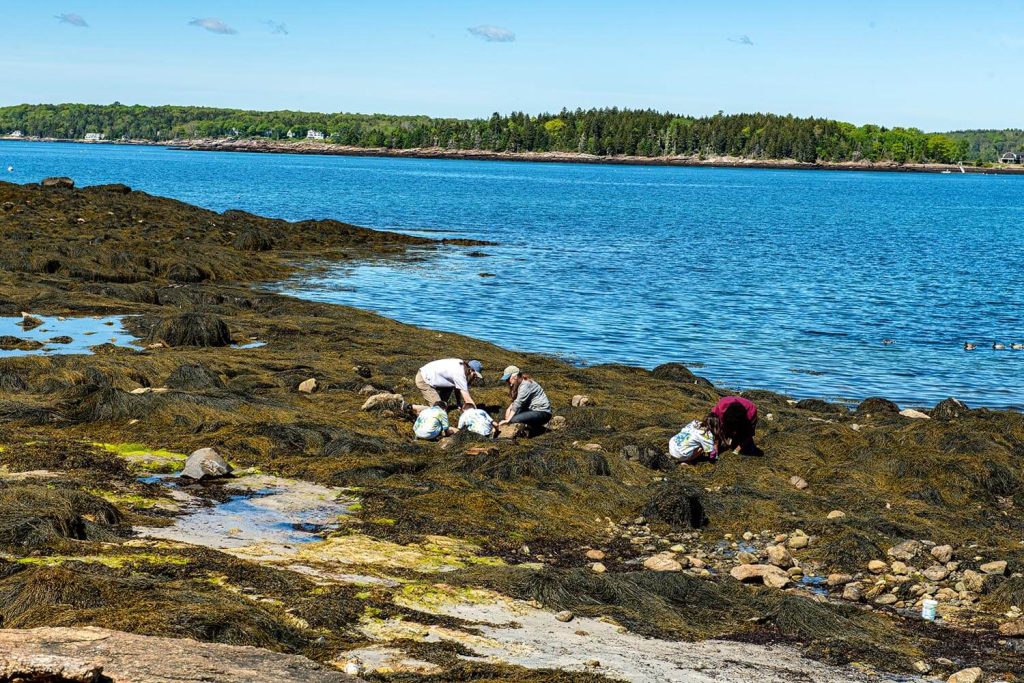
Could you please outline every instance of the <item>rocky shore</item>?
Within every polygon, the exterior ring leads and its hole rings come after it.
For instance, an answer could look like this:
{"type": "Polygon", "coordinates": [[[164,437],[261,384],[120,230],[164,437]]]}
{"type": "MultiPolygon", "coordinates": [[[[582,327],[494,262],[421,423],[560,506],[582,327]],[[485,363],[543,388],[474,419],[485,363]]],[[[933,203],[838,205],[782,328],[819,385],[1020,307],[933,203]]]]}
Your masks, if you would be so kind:
{"type": "Polygon", "coordinates": [[[197,151],[303,154],[346,156],[503,161],[527,162],[735,168],[943,173],[1007,174],[1011,175],[1024,173],[1024,166],[1001,165],[980,166],[928,163],[873,162],[869,161],[843,162],[820,161],[815,163],[800,162],[792,159],[758,159],[724,156],[676,156],[652,157],[629,155],[601,156],[583,153],[561,152],[499,152],[480,150],[433,147],[403,149],[349,146],[314,140],[287,140],[219,138],[170,140],[157,143],[143,140],[88,142],[77,140],[33,139],[31,140],[73,142],[87,144],[155,145],[177,149],[197,151]]]}
{"type": "MultiPolygon", "coordinates": [[[[135,344],[97,332],[90,354],[59,353],[60,343],[9,341],[0,364],[0,639],[0,680],[160,680],[157,672],[125,673],[125,661],[61,640],[87,637],[145,648],[145,639],[174,639],[167,651],[215,666],[220,652],[241,671],[293,667],[311,680],[395,680],[638,681],[893,680],[1011,680],[1024,675],[1024,517],[1024,417],[1017,412],[974,409],[950,399],[925,412],[907,412],[878,397],[855,408],[761,391],[744,392],[760,406],[762,459],[727,455],[716,465],[671,468],[664,453],[667,438],[726,392],[675,363],[651,371],[612,364],[581,369],[543,355],[517,354],[474,339],[407,326],[357,309],[297,300],[260,288],[327,260],[402,257],[406,250],[473,248],[474,242],[435,242],[327,221],[284,222],[235,211],[220,214],[116,185],[77,189],[69,179],[36,185],[0,184],[0,315],[15,317],[38,339],[62,335],[56,321],[86,319],[123,326],[135,344]],[[417,442],[394,397],[416,398],[412,377],[424,360],[451,355],[480,358],[490,370],[516,363],[541,379],[559,415],[553,430],[538,437],[481,441],[465,433],[439,444],[417,442]],[[174,476],[199,449],[213,449],[234,468],[234,478],[198,481],[174,476]],[[935,622],[920,618],[926,599],[937,602],[935,622]],[[38,629],[57,629],[40,646],[38,629]]],[[[504,390],[494,383],[474,393],[491,410],[504,403],[504,390]]]]}

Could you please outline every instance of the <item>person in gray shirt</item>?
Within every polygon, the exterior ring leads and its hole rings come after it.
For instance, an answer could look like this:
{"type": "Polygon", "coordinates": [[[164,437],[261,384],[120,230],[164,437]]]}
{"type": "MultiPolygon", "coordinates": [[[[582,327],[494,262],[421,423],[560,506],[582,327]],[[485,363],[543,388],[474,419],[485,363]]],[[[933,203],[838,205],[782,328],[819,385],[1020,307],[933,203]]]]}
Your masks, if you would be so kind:
{"type": "Polygon", "coordinates": [[[551,420],[552,414],[550,401],[541,386],[527,374],[522,372],[517,366],[508,366],[500,380],[507,383],[509,387],[509,396],[513,400],[505,412],[504,418],[498,425],[518,423],[527,425],[531,434],[536,434],[551,420]]]}

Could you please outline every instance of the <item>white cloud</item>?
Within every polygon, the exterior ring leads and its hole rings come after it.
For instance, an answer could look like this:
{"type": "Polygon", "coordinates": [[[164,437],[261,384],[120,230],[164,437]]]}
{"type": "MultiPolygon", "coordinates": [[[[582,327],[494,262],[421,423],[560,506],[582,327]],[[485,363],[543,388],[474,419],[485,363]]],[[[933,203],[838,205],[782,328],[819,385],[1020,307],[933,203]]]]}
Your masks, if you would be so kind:
{"type": "Polygon", "coordinates": [[[196,18],[189,22],[189,25],[200,27],[217,34],[230,35],[237,34],[236,30],[219,19],[211,17],[205,18],[196,18]]]}
{"type": "Polygon", "coordinates": [[[282,35],[288,35],[289,31],[284,23],[268,19],[263,22],[268,28],[271,34],[282,35]]]}
{"type": "Polygon", "coordinates": [[[54,17],[59,21],[59,23],[71,25],[77,27],[82,27],[87,28],[89,26],[85,19],[80,15],[73,13],[63,13],[54,17]]]}
{"type": "Polygon", "coordinates": [[[473,27],[467,29],[471,34],[489,42],[511,42],[515,41],[516,37],[515,33],[507,29],[491,25],[482,25],[473,27]]]}
{"type": "Polygon", "coordinates": [[[747,46],[754,46],[754,43],[751,38],[747,35],[743,35],[733,38],[728,38],[729,41],[735,43],[747,46]]]}

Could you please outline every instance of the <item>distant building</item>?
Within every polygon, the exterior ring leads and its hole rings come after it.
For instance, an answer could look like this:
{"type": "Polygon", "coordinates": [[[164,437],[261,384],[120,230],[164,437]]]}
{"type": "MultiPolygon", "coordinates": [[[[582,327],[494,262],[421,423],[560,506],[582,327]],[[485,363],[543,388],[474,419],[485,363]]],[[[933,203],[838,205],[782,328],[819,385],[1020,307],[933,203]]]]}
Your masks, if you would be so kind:
{"type": "Polygon", "coordinates": [[[311,129],[307,131],[306,139],[310,139],[321,140],[325,139],[325,134],[321,131],[311,129]]]}
{"type": "Polygon", "coordinates": [[[13,130],[9,135],[9,137],[14,138],[20,138],[24,137],[23,131],[19,130],[13,130]]]}
{"type": "Polygon", "coordinates": [[[286,134],[287,138],[291,139],[295,137],[295,133],[290,129],[289,129],[286,134]]]}
{"type": "Polygon", "coordinates": [[[1011,152],[1007,152],[1000,157],[1000,162],[1006,164],[1017,164],[1024,163],[1024,153],[1011,152]]]}
{"type": "Polygon", "coordinates": [[[84,137],[85,141],[101,141],[105,139],[105,135],[102,133],[86,133],[84,137]]]}
{"type": "Polygon", "coordinates": [[[230,135],[234,137],[239,137],[240,133],[239,129],[233,127],[230,131],[230,135]]]}

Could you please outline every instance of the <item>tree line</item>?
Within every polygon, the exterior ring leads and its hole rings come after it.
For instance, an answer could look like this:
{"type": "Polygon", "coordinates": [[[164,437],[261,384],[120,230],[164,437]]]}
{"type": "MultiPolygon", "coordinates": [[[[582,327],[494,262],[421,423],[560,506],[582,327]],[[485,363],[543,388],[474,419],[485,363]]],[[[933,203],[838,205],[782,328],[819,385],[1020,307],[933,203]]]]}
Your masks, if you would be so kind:
{"type": "Polygon", "coordinates": [[[753,159],[791,159],[802,162],[896,161],[956,163],[992,155],[966,134],[927,133],[914,128],[889,128],[872,125],[860,126],[828,119],[762,114],[722,114],[694,117],[654,111],[612,108],[567,110],[534,115],[518,112],[481,119],[463,119],[367,114],[260,111],[184,106],[113,105],[60,104],[56,105],[19,105],[0,108],[0,135],[20,130],[24,135],[64,139],[82,139],[86,133],[102,133],[109,139],[160,141],[224,137],[287,139],[289,132],[303,139],[310,128],[324,133],[328,142],[352,146],[403,149],[431,147],[500,152],[577,152],[603,156],[624,155],[655,157],[683,155],[701,157],[729,156],[753,159]]]}

